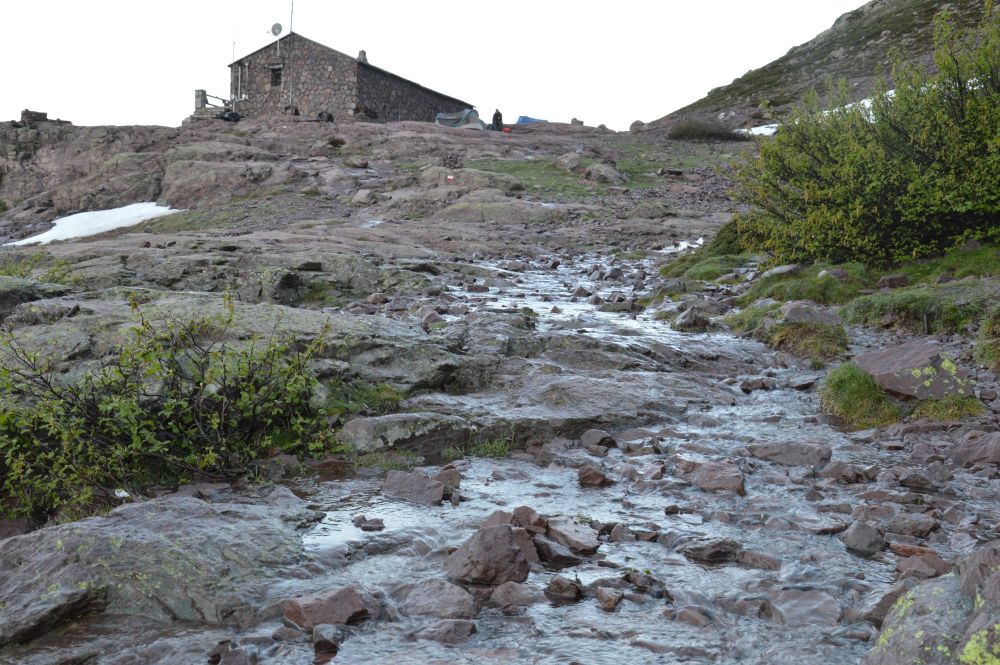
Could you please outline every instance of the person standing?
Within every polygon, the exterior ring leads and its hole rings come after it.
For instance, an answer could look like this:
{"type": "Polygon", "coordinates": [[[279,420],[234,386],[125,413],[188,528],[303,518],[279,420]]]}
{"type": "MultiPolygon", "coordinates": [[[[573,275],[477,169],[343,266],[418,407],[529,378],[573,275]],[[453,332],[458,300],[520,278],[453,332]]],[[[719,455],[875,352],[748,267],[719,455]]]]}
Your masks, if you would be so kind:
{"type": "Polygon", "coordinates": [[[494,130],[499,131],[503,131],[503,120],[501,112],[497,108],[493,115],[492,122],[494,130]]]}

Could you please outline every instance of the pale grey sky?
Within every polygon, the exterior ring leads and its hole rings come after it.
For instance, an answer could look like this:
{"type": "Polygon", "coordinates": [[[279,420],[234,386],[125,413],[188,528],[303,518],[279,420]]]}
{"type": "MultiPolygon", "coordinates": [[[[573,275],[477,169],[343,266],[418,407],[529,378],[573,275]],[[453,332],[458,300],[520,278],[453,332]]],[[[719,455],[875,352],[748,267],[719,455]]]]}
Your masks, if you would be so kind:
{"type": "MultiPolygon", "coordinates": [[[[370,63],[477,106],[486,120],[498,106],[509,123],[522,114],[566,123],[573,115],[594,126],[601,123],[622,131],[634,120],[651,121],[699,98],[710,90],[774,59],[827,28],[840,15],[863,4],[862,0],[773,0],[762,4],[737,0],[578,2],[543,0],[531,3],[349,2],[330,0],[295,0],[293,31],[353,56],[365,48],[370,63]]],[[[169,3],[113,0],[52,0],[5,3],[0,58],[9,65],[0,104],[0,120],[16,119],[25,107],[80,124],[154,124],[177,126],[193,109],[193,91],[200,87],[217,96],[228,96],[228,63],[237,58],[271,42],[270,25],[279,21],[288,32],[290,0],[175,0],[169,3]]]]}

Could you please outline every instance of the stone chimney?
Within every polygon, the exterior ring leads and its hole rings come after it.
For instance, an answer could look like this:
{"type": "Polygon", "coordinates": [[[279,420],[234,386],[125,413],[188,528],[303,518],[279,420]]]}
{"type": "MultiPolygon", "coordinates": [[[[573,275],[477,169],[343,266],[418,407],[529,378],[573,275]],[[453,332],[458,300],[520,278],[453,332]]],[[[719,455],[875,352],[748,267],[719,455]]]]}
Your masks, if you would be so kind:
{"type": "Polygon", "coordinates": [[[367,58],[366,51],[364,50],[360,50],[357,59],[357,61],[363,63],[368,64],[368,60],[367,58]]]}

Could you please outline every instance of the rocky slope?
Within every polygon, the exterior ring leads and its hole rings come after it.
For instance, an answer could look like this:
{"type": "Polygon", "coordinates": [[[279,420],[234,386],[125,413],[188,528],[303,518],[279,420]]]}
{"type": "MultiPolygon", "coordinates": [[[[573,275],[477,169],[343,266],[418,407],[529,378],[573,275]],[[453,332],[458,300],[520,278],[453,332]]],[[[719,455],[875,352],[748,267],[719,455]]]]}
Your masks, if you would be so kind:
{"type": "Polygon", "coordinates": [[[847,81],[856,100],[870,96],[876,76],[890,71],[892,52],[897,51],[904,60],[930,65],[933,46],[933,16],[944,8],[949,11],[959,26],[974,26],[981,18],[985,4],[980,0],[960,0],[944,3],[927,0],[873,0],[841,16],[831,27],[808,42],[794,47],[782,57],[762,67],[748,72],[731,83],[713,89],[705,97],[650,124],[651,127],[667,126],[684,117],[718,117],[735,127],[760,125],[781,117],[793,103],[815,88],[820,93],[827,77],[847,81]]]}
{"type": "MultiPolygon", "coordinates": [[[[234,124],[212,121],[178,129],[5,125],[2,233],[16,239],[45,228],[55,215],[153,198],[187,210],[134,227],[49,246],[2,251],[0,266],[19,275],[0,277],[0,318],[20,343],[49,357],[60,379],[69,382],[114,353],[140,308],[148,320],[177,320],[234,307],[228,343],[281,331],[304,343],[322,335],[327,341],[311,368],[322,378],[388,381],[406,395],[396,414],[355,416],[337,433],[356,453],[308,465],[275,455],[244,483],[155,488],[102,516],[57,525],[0,521],[0,663],[519,663],[614,662],[878,663],[940,662],[955,662],[964,649],[995,649],[995,540],[1000,413],[996,375],[975,366],[964,337],[929,340],[974,380],[986,412],[959,422],[918,421],[847,433],[819,413],[815,388],[823,374],[800,359],[725,332],[677,330],[728,311],[760,271],[744,269],[725,285],[660,278],[657,267],[730,218],[723,182],[711,169],[747,144],[689,144],[573,126],[536,125],[505,134],[454,130],[416,123],[338,126],[278,119],[234,124]]],[[[914,335],[852,327],[850,355],[899,346],[914,335]]],[[[837,316],[803,304],[794,316],[837,316]]]]}

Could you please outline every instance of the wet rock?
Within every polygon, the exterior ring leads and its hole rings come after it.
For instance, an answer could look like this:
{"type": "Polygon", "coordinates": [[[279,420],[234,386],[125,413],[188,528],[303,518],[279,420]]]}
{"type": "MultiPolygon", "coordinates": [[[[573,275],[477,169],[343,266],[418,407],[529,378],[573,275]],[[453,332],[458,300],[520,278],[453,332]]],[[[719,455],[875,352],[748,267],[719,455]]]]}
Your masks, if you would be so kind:
{"type": "Polygon", "coordinates": [[[675,330],[683,332],[707,332],[712,326],[710,319],[706,316],[697,308],[691,307],[684,311],[672,322],[671,327],[675,330]]]}
{"type": "Polygon", "coordinates": [[[595,553],[600,545],[597,532],[589,526],[564,517],[548,519],[547,537],[568,548],[575,553],[589,556],[595,553]]]}
{"type": "Polygon", "coordinates": [[[903,579],[892,585],[887,591],[873,594],[868,598],[862,611],[864,618],[877,628],[881,628],[884,619],[899,599],[906,593],[917,585],[917,581],[913,579],[903,579]]]}
{"type": "Polygon", "coordinates": [[[939,489],[951,478],[952,474],[941,462],[932,462],[922,469],[907,469],[899,474],[897,480],[900,485],[916,491],[931,491],[939,489]]]}
{"type": "Polygon", "coordinates": [[[320,624],[334,624],[343,625],[360,623],[370,618],[376,618],[381,614],[376,600],[366,592],[352,587],[342,587],[331,591],[292,599],[285,602],[282,610],[284,618],[303,629],[310,630],[320,624]]]}
{"type": "Polygon", "coordinates": [[[53,298],[67,293],[71,290],[68,286],[40,282],[29,279],[7,276],[0,276],[0,321],[2,321],[13,312],[19,304],[49,298],[53,298]]]}
{"type": "Polygon", "coordinates": [[[948,573],[953,567],[951,563],[945,561],[933,553],[929,553],[905,558],[898,561],[896,569],[903,578],[930,579],[948,573]]]}
{"type": "Polygon", "coordinates": [[[707,462],[700,464],[691,472],[684,476],[686,480],[702,490],[716,492],[721,491],[733,492],[740,495],[745,494],[743,474],[736,465],[726,462],[707,462]]]}
{"type": "Polygon", "coordinates": [[[606,587],[598,587],[596,591],[596,598],[602,610],[609,611],[614,611],[625,595],[618,589],[606,587]]]}
{"type": "Polygon", "coordinates": [[[417,413],[401,413],[370,417],[357,417],[348,421],[338,434],[339,439],[353,450],[361,453],[382,450],[388,448],[405,448],[409,450],[430,449],[436,452],[450,445],[457,445],[467,442],[472,432],[472,426],[463,418],[433,413],[417,413]]]}
{"type": "Polygon", "coordinates": [[[983,464],[1000,465],[1000,433],[993,433],[966,441],[962,441],[948,448],[945,454],[956,466],[967,467],[976,464],[983,464]]]}
{"type": "Polygon", "coordinates": [[[736,554],[735,561],[740,565],[761,570],[774,571],[780,570],[781,566],[781,561],[779,558],[757,551],[741,549],[736,554]]]}
{"type": "Polygon", "coordinates": [[[352,519],[352,524],[363,531],[371,532],[384,530],[385,527],[384,522],[381,518],[368,518],[362,514],[352,519]]]}
{"type": "Polygon", "coordinates": [[[192,497],[170,497],[121,506],[107,515],[49,527],[0,542],[0,644],[27,639],[72,620],[112,607],[119,617],[146,617],[151,622],[171,623],[176,620],[213,624],[242,621],[260,611],[265,588],[297,561],[302,549],[300,528],[317,521],[318,516],[285,488],[272,488],[230,503],[211,504],[192,497]],[[122,579],[134,580],[122,585],[122,579]]]}
{"type": "Polygon", "coordinates": [[[886,524],[886,530],[892,533],[924,538],[933,530],[938,526],[938,521],[926,514],[900,514],[890,519],[886,524]]]}
{"type": "Polygon", "coordinates": [[[837,624],[841,615],[841,609],[836,599],[824,591],[812,589],[787,588],[771,595],[771,602],[776,618],[786,625],[800,626],[805,625],[818,625],[833,626],[837,624]]]}
{"type": "Polygon", "coordinates": [[[819,380],[819,375],[813,374],[798,374],[789,378],[787,383],[788,387],[796,390],[805,391],[814,387],[819,380]]]}
{"type": "Polygon", "coordinates": [[[416,633],[415,637],[419,640],[431,640],[447,644],[460,644],[477,632],[475,622],[468,620],[447,619],[437,623],[416,633]]]}
{"type": "Polygon", "coordinates": [[[441,482],[445,488],[445,494],[449,495],[456,490],[460,488],[462,476],[460,471],[449,465],[431,477],[434,480],[441,482]]]}
{"type": "Polygon", "coordinates": [[[740,544],[733,540],[721,538],[707,538],[695,541],[684,546],[681,550],[684,555],[691,559],[702,563],[717,564],[735,561],[738,553],[742,548],[740,544]]]}
{"type": "Polygon", "coordinates": [[[739,387],[742,392],[746,394],[761,390],[775,390],[776,384],[774,380],[768,377],[756,377],[754,378],[746,379],[740,382],[739,387]]]}
{"type": "Polygon", "coordinates": [[[613,527],[610,533],[610,538],[611,542],[619,543],[624,542],[634,542],[637,540],[630,530],[626,525],[619,523],[613,527]]]}
{"type": "Polygon", "coordinates": [[[588,465],[578,468],[578,481],[581,486],[598,487],[612,485],[615,481],[607,477],[603,471],[596,467],[588,465]]]}
{"type": "Polygon", "coordinates": [[[541,593],[526,585],[511,581],[502,584],[496,587],[490,597],[490,603],[500,608],[521,607],[531,605],[543,601],[544,597],[541,593]]]}
{"type": "Polygon", "coordinates": [[[520,506],[514,509],[513,518],[515,524],[533,534],[544,534],[547,528],[547,521],[531,508],[526,506],[520,506]]]}
{"type": "Polygon", "coordinates": [[[574,554],[566,547],[559,543],[539,535],[534,535],[533,541],[540,560],[546,563],[561,567],[580,565],[582,559],[574,554]]]}
{"type": "Polygon", "coordinates": [[[885,541],[876,529],[866,522],[858,520],[852,523],[850,527],[840,535],[840,539],[849,550],[863,556],[872,556],[885,548],[885,541]]]}
{"type": "Polygon", "coordinates": [[[412,616],[427,616],[445,619],[470,619],[476,616],[475,598],[469,592],[443,579],[429,579],[402,590],[399,608],[403,613],[412,616]]]}
{"type": "Polygon", "coordinates": [[[609,448],[613,448],[617,446],[616,440],[605,431],[596,429],[591,429],[584,432],[580,439],[580,445],[585,448],[593,445],[597,445],[609,448]]]}
{"type": "Polygon", "coordinates": [[[312,641],[316,654],[336,654],[340,646],[348,635],[342,626],[331,624],[319,624],[314,627],[312,633],[312,641]]]}
{"type": "Polygon", "coordinates": [[[582,588],[578,583],[563,576],[557,575],[550,581],[545,590],[545,595],[551,599],[557,601],[570,602],[578,600],[582,597],[583,593],[582,588]]]}
{"type": "Polygon", "coordinates": [[[512,527],[512,534],[515,542],[530,565],[540,563],[541,560],[536,547],[529,532],[525,529],[517,527],[512,527]]]}
{"type": "Polygon", "coordinates": [[[498,585],[508,581],[522,582],[526,580],[529,572],[529,565],[515,539],[510,525],[500,525],[480,529],[467,541],[448,557],[444,565],[446,572],[450,578],[467,583],[498,585]]]}
{"type": "Polygon", "coordinates": [[[421,473],[415,471],[411,472],[397,471],[393,470],[388,472],[381,489],[383,495],[393,498],[399,498],[415,503],[426,505],[437,505],[441,503],[444,497],[445,485],[441,482],[430,478],[421,473]]]}
{"type": "Polygon", "coordinates": [[[854,358],[854,362],[871,375],[882,388],[892,395],[904,398],[925,399],[938,399],[951,395],[973,395],[971,378],[950,359],[943,355],[938,342],[918,340],[879,351],[861,354],[854,358]]]}
{"type": "Polygon", "coordinates": [[[787,466],[800,466],[811,467],[820,465],[830,460],[832,452],[830,446],[814,443],[790,442],[774,442],[770,443],[753,444],[747,447],[751,455],[756,458],[763,459],[787,466]]]}
{"type": "Polygon", "coordinates": [[[866,480],[864,473],[860,468],[842,461],[835,460],[830,462],[819,471],[817,475],[822,478],[826,478],[834,480],[839,483],[850,484],[860,483],[866,480]]]}

